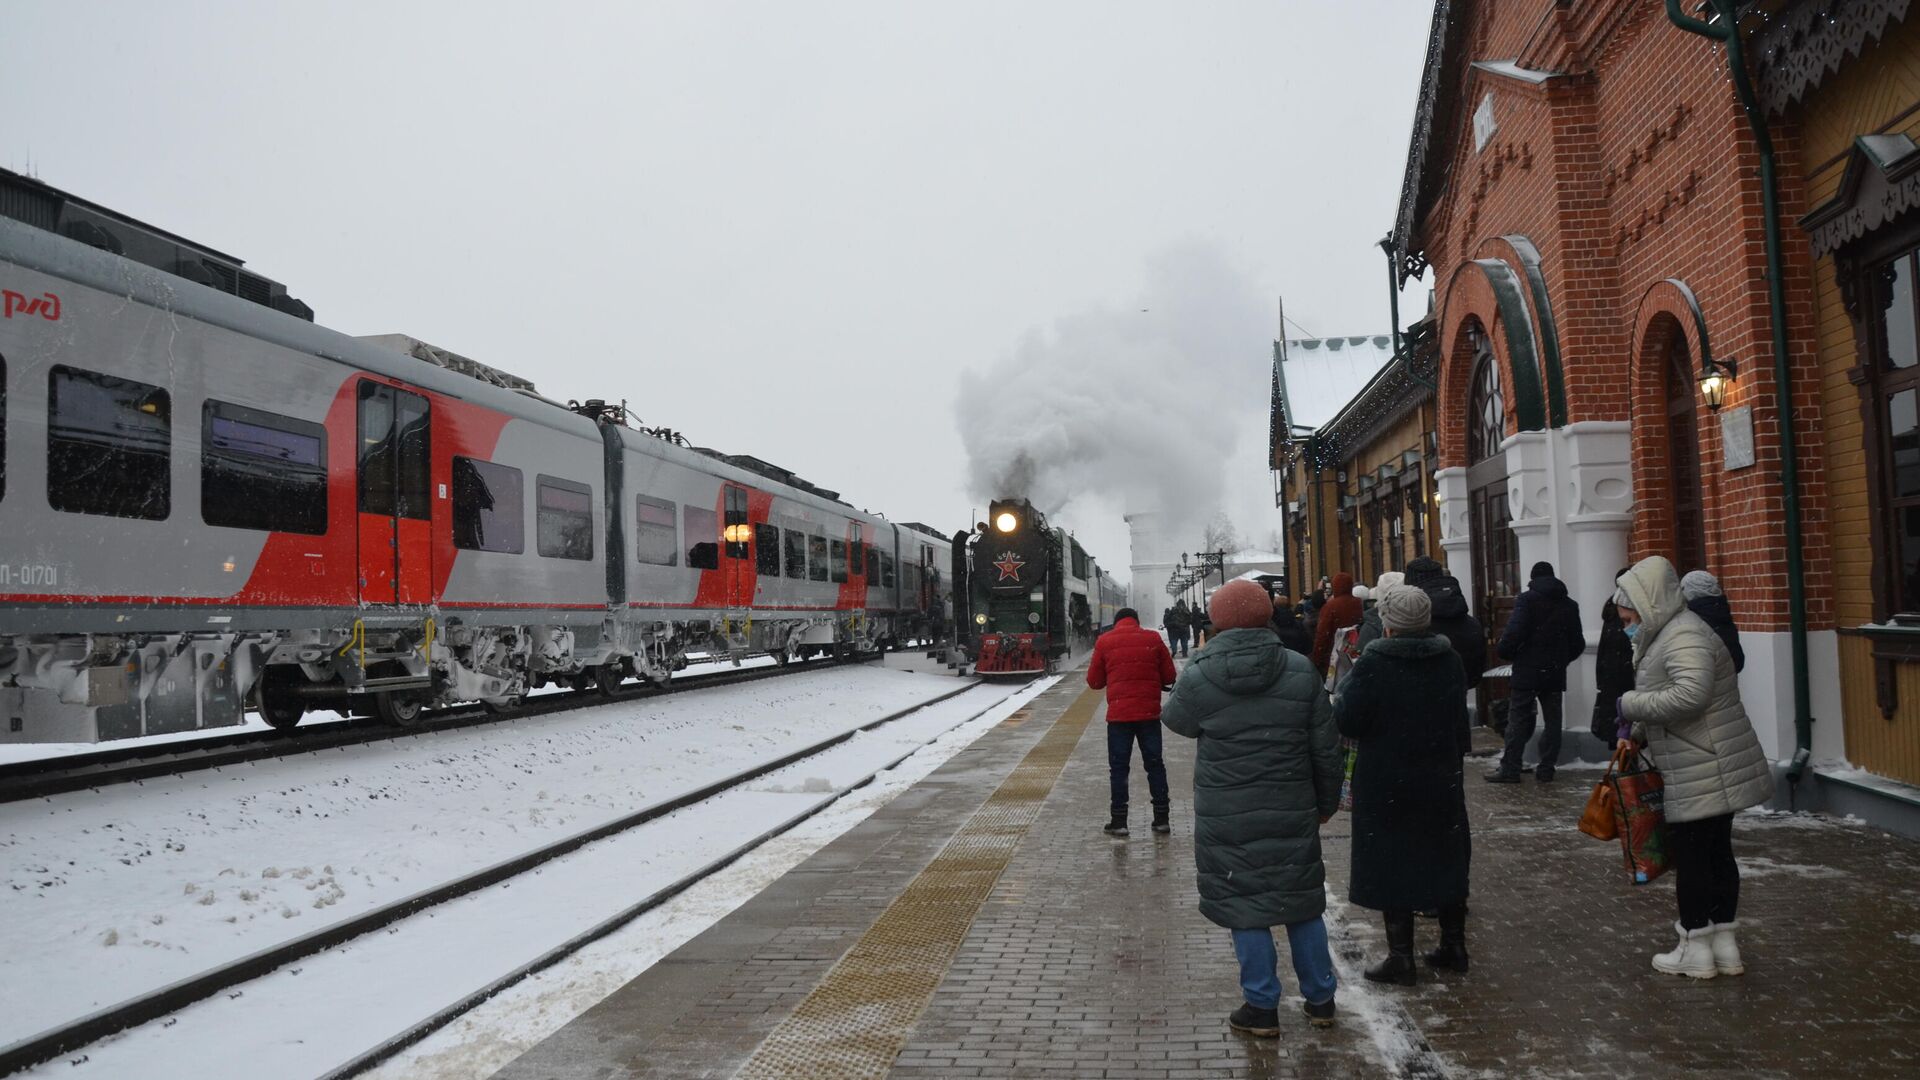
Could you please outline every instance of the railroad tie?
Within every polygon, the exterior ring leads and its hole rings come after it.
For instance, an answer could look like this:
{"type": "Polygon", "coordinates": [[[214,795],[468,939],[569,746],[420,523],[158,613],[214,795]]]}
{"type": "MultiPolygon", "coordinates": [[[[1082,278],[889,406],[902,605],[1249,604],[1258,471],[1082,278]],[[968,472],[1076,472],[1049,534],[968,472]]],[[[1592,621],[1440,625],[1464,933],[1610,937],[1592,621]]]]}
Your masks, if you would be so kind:
{"type": "Polygon", "coordinates": [[[743,1080],[785,1079],[860,1080],[885,1076],[941,982],[975,918],[1040,811],[1098,705],[1100,696],[1089,690],[1078,697],[984,803],[789,1016],[766,1039],[736,1075],[743,1080]]]}

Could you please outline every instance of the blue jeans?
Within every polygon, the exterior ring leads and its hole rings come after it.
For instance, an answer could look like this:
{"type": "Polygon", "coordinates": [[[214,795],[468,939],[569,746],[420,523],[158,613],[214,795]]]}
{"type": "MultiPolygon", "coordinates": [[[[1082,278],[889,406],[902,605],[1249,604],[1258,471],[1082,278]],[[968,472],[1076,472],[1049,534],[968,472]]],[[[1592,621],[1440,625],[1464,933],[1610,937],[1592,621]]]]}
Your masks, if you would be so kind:
{"type": "MultiPolygon", "coordinates": [[[[1303,997],[1307,1002],[1318,1005],[1333,999],[1337,985],[1323,918],[1312,919],[1286,926],[1293,968],[1303,997]]],[[[1240,968],[1243,994],[1247,1003],[1261,1009],[1276,1009],[1282,989],[1277,973],[1277,954],[1271,928],[1231,930],[1232,940],[1240,968]]]]}
{"type": "Polygon", "coordinates": [[[1138,740],[1153,806],[1166,806],[1169,802],[1169,788],[1162,752],[1162,731],[1158,719],[1128,722],[1108,722],[1107,729],[1110,771],[1111,805],[1116,815],[1125,812],[1129,803],[1128,782],[1133,743],[1138,740]]]}

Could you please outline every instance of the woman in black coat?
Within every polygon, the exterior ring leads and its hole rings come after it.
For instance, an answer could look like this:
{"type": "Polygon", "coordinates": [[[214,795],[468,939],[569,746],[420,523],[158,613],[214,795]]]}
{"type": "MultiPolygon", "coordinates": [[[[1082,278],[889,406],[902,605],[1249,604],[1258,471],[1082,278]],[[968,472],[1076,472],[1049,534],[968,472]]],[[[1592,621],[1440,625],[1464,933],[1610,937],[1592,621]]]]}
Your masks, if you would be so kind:
{"type": "Polygon", "coordinates": [[[1441,945],[1425,957],[1431,967],[1465,971],[1468,965],[1464,934],[1470,853],[1470,835],[1462,782],[1462,759],[1470,739],[1464,672],[1448,639],[1430,632],[1433,605],[1425,592],[1412,586],[1392,588],[1379,605],[1385,636],[1371,643],[1356,663],[1334,707],[1339,732],[1355,742],[1350,900],[1357,906],[1383,911],[1389,947],[1387,959],[1365,971],[1368,980],[1412,986],[1418,981],[1413,955],[1414,910],[1439,909],[1441,945]]]}
{"type": "MultiPolygon", "coordinates": [[[[1631,639],[1626,635],[1623,621],[1611,596],[1602,607],[1602,631],[1596,654],[1596,680],[1597,692],[1591,722],[1591,733],[1605,745],[1614,745],[1618,719],[1617,704],[1621,695],[1634,689],[1635,683],[1631,639]]],[[[1616,576],[1616,581],[1627,572],[1623,568],[1616,576]]]]}
{"type": "Polygon", "coordinates": [[[1736,673],[1744,670],[1744,652],[1729,604],[1717,579],[1708,571],[1696,570],[1687,573],[1680,581],[1680,590],[1688,609],[1704,620],[1726,646],[1733,660],[1736,673]]]}

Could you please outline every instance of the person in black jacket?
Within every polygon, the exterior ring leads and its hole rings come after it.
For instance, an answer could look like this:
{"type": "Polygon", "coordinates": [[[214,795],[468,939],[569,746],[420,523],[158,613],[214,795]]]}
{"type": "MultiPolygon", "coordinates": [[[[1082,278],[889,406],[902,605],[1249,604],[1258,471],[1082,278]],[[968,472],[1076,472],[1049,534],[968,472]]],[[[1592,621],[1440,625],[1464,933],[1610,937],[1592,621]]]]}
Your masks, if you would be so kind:
{"type": "Polygon", "coordinates": [[[1727,647],[1735,666],[1736,674],[1744,669],[1744,653],[1730,608],[1716,577],[1703,569],[1686,573],[1680,582],[1680,590],[1688,608],[1705,621],[1727,647]]]}
{"type": "MultiPolygon", "coordinates": [[[[1627,634],[1610,590],[1601,614],[1602,630],[1596,654],[1595,674],[1597,691],[1590,729],[1595,738],[1610,747],[1615,744],[1618,721],[1618,700],[1623,693],[1634,689],[1635,681],[1632,653],[1632,640],[1627,634]]],[[[1615,581],[1627,572],[1624,567],[1615,576],[1615,581]]]]}
{"type": "Polygon", "coordinates": [[[1477,687],[1487,666],[1487,642],[1484,627],[1471,613],[1458,581],[1439,562],[1422,555],[1409,563],[1405,572],[1405,584],[1419,588],[1427,594],[1432,603],[1431,631],[1448,639],[1462,665],[1467,692],[1477,687]]]}
{"type": "Polygon", "coordinates": [[[1505,750],[1498,767],[1484,778],[1491,783],[1518,783],[1526,745],[1533,734],[1537,714],[1544,722],[1536,778],[1543,783],[1553,781],[1562,738],[1562,696],[1566,687],[1566,667],[1584,653],[1585,645],[1578,605],[1554,574],[1552,564],[1542,561],[1531,567],[1529,586],[1518,598],[1497,646],[1498,656],[1512,663],[1510,707],[1505,750]]]}
{"type": "Polygon", "coordinates": [[[1304,656],[1310,656],[1312,649],[1312,640],[1298,620],[1290,603],[1285,598],[1275,597],[1273,604],[1273,627],[1283,647],[1304,656]]]}

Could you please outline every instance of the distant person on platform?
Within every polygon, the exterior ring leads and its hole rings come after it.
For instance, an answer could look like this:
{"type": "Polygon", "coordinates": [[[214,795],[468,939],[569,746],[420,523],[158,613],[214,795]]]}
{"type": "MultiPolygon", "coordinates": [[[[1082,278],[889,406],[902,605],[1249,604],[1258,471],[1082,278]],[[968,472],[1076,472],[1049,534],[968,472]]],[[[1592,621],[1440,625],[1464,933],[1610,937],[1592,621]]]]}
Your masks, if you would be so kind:
{"type": "Polygon", "coordinates": [[[1192,622],[1190,612],[1183,598],[1170,608],[1163,619],[1168,635],[1170,649],[1182,657],[1188,656],[1188,644],[1192,622]]]}
{"type": "Polygon", "coordinates": [[[1309,594],[1303,602],[1301,611],[1304,627],[1311,640],[1317,636],[1318,618],[1320,612],[1332,595],[1331,579],[1323,575],[1313,592],[1309,594]]]}
{"type": "Polygon", "coordinates": [[[1334,1023],[1336,982],[1324,921],[1326,878],[1318,830],[1338,809],[1344,762],[1321,674],[1303,657],[1279,647],[1270,626],[1273,609],[1263,589],[1249,581],[1234,581],[1219,589],[1209,602],[1218,638],[1184,668],[1161,720],[1175,734],[1198,740],[1194,768],[1194,846],[1201,914],[1231,931],[1245,1003],[1228,1017],[1231,1028],[1264,1038],[1278,1035],[1281,992],[1272,927],[1285,926],[1307,1021],[1318,1028],[1334,1023]]]}
{"type": "Polygon", "coordinates": [[[1528,587],[1517,599],[1496,648],[1499,656],[1512,664],[1510,705],[1503,756],[1497,768],[1483,777],[1488,783],[1519,783],[1525,749],[1534,732],[1537,716],[1543,721],[1536,778],[1541,784],[1553,781],[1562,740],[1562,700],[1566,686],[1566,667],[1583,656],[1586,644],[1581,624],[1579,605],[1556,576],[1550,562],[1534,563],[1528,587]]]}
{"type": "Polygon", "coordinates": [[[1097,639],[1086,677],[1089,688],[1106,691],[1111,798],[1111,817],[1103,832],[1118,837],[1128,836],[1129,775],[1133,744],[1138,743],[1153,806],[1153,832],[1169,833],[1169,787],[1163,758],[1160,725],[1162,692],[1174,684],[1176,673],[1169,647],[1159,634],[1141,627],[1136,610],[1122,607],[1116,614],[1115,627],[1097,639]]]}
{"type": "Polygon", "coordinates": [[[1360,624],[1364,613],[1362,601],[1353,595],[1353,577],[1344,571],[1334,575],[1331,586],[1332,596],[1321,609],[1317,622],[1311,659],[1316,669],[1324,675],[1328,667],[1334,645],[1334,636],[1337,631],[1360,624]]]}
{"type": "Polygon", "coordinates": [[[1744,654],[1737,627],[1728,602],[1717,578],[1706,570],[1695,570],[1687,573],[1680,579],[1680,590],[1688,609],[1705,621],[1726,646],[1734,662],[1736,674],[1744,670],[1744,654]]]}
{"type": "Polygon", "coordinates": [[[1203,646],[1205,640],[1210,634],[1212,626],[1206,610],[1203,606],[1197,605],[1190,609],[1190,628],[1193,648],[1197,650],[1203,646]]]}
{"type": "Polygon", "coordinates": [[[1273,602],[1273,627],[1283,647],[1304,657],[1309,657],[1312,649],[1312,639],[1297,617],[1293,607],[1284,597],[1276,597],[1273,602]]]}
{"type": "Polygon", "coordinates": [[[1431,631],[1447,638],[1462,664],[1466,690],[1470,692],[1479,685],[1487,666],[1487,642],[1483,626],[1471,613],[1457,578],[1448,573],[1443,565],[1429,557],[1421,556],[1408,563],[1404,584],[1419,588],[1427,594],[1432,604],[1431,631]]]}
{"type": "Polygon", "coordinates": [[[1382,636],[1383,630],[1378,609],[1378,602],[1390,589],[1406,583],[1404,573],[1399,571],[1389,571],[1379,575],[1372,590],[1372,594],[1376,602],[1365,609],[1358,640],[1358,647],[1363,652],[1368,645],[1382,636]]]}

